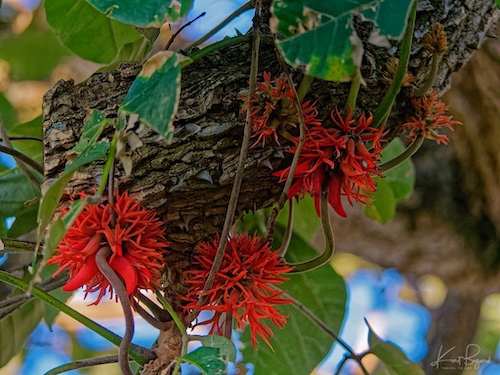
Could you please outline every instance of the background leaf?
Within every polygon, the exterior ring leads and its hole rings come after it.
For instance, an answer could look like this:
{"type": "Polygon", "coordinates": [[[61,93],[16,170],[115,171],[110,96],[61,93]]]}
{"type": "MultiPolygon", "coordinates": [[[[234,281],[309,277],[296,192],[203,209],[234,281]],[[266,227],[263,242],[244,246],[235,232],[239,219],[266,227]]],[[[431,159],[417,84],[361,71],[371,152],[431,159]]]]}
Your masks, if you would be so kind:
{"type": "Polygon", "coordinates": [[[10,173],[0,177],[0,216],[6,217],[15,216],[25,211],[27,207],[26,202],[27,202],[39,197],[40,193],[33,185],[25,175],[21,173],[10,173]]]}
{"type": "Polygon", "coordinates": [[[378,177],[374,177],[377,184],[377,191],[373,195],[373,200],[371,204],[365,207],[364,214],[368,217],[382,224],[384,224],[388,222],[394,217],[396,209],[396,200],[394,196],[393,192],[388,182],[378,177]]]}
{"type": "Polygon", "coordinates": [[[135,0],[88,0],[95,8],[110,18],[120,21],[124,23],[146,28],[153,27],[160,27],[166,20],[175,21],[186,15],[192,4],[192,0],[151,0],[139,3],[135,0]]]}
{"type": "Polygon", "coordinates": [[[37,299],[33,299],[11,313],[0,319],[0,368],[7,364],[14,356],[20,352],[29,336],[43,317],[44,311],[43,302],[37,299]]]}
{"type": "MultiPolygon", "coordinates": [[[[333,343],[334,339],[315,324],[301,311],[297,307],[290,305],[283,305],[279,307],[283,314],[288,315],[286,326],[282,330],[270,325],[275,335],[270,341],[274,348],[274,352],[264,343],[260,341],[255,351],[250,344],[250,332],[247,328],[240,339],[245,345],[243,352],[245,362],[250,362],[254,364],[256,374],[278,375],[299,374],[309,374],[329,352],[333,343]]],[[[334,331],[339,332],[344,318],[347,295],[345,284],[343,278],[335,272],[329,264],[310,272],[287,276],[291,279],[282,285],[282,288],[308,308],[334,331]]],[[[318,254],[308,243],[295,234],[291,242],[287,257],[290,261],[297,262],[309,259],[318,254]]],[[[282,240],[283,226],[277,226],[276,237],[278,242],[282,240]]]]}
{"type": "Polygon", "coordinates": [[[369,343],[370,351],[381,360],[391,375],[424,375],[422,368],[417,364],[410,361],[404,353],[395,345],[389,342],[382,340],[372,329],[367,322],[369,330],[369,343]]]}
{"type": "Polygon", "coordinates": [[[180,93],[180,63],[178,55],[169,51],[164,51],[155,55],[145,63],[140,73],[132,85],[119,110],[131,114],[138,114],[141,122],[151,127],[155,130],[167,141],[171,141],[174,132],[173,121],[175,115],[177,111],[180,93]]]}
{"type": "Polygon", "coordinates": [[[133,26],[124,24],[110,19],[90,5],[86,0],[45,0],[45,8],[48,22],[54,30],[61,42],[73,52],[83,58],[99,63],[107,64],[112,62],[125,44],[133,42],[144,37],[140,33],[135,30],[133,26]]]}

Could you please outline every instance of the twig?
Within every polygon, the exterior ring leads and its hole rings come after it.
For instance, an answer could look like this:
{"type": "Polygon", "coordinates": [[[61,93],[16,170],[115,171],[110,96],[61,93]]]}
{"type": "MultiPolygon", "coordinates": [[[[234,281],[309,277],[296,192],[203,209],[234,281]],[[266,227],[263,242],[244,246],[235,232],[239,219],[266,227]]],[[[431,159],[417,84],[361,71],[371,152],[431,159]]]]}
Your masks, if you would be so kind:
{"type": "Polygon", "coordinates": [[[98,365],[113,363],[118,362],[118,355],[109,355],[111,356],[106,356],[94,358],[78,360],[59,366],[45,373],[45,375],[55,375],[59,374],[73,370],[84,368],[91,367],[98,365]]]}
{"type": "Polygon", "coordinates": [[[0,146],[0,151],[8,154],[14,157],[16,160],[20,169],[21,169],[36,188],[41,192],[40,182],[33,174],[28,168],[27,165],[31,166],[33,168],[43,176],[43,167],[35,161],[29,157],[14,149],[12,144],[8,135],[2,119],[0,114],[0,135],[5,146],[0,146]]]}
{"type": "Polygon", "coordinates": [[[280,248],[278,252],[278,256],[281,258],[284,258],[288,250],[288,248],[290,244],[293,233],[293,228],[294,208],[293,199],[289,199],[289,215],[286,229],[284,234],[282,243],[280,248]]]}
{"type": "Polygon", "coordinates": [[[139,292],[139,298],[142,303],[149,309],[156,319],[162,322],[167,322],[172,320],[173,319],[171,315],[166,311],[160,308],[157,304],[152,301],[146,296],[139,292]]]}
{"type": "MultiPolygon", "coordinates": [[[[250,142],[252,126],[252,118],[250,114],[250,105],[247,112],[243,138],[238,164],[227,209],[218,249],[211,269],[201,295],[211,288],[217,271],[220,267],[227,244],[229,232],[234,220],[239,194],[243,177],[244,169],[248,153],[250,142]]],[[[260,14],[261,4],[261,0],[256,0],[255,13],[253,21],[253,35],[252,58],[249,81],[249,98],[255,93],[255,89],[257,77],[260,45],[260,30],[261,18],[260,14]]],[[[200,302],[204,299],[200,297],[200,302]]]]}
{"type": "Polygon", "coordinates": [[[109,246],[104,246],[96,253],[96,263],[100,271],[109,282],[113,288],[121,303],[124,314],[126,328],[125,333],[121,341],[119,349],[118,360],[121,370],[124,375],[133,375],[129,362],[129,356],[128,352],[130,348],[131,342],[134,332],[134,318],[130,299],[122,282],[108,263],[107,259],[111,254],[112,252],[109,246]]]}
{"type": "Polygon", "coordinates": [[[144,308],[137,303],[135,307],[136,312],[147,322],[154,327],[162,331],[166,330],[169,326],[169,322],[163,322],[157,319],[146,311],[144,308]]]}
{"type": "MultiPolygon", "coordinates": [[[[43,142],[43,140],[37,137],[29,136],[11,136],[8,138],[12,141],[34,141],[43,142]]],[[[0,137],[0,142],[3,141],[0,137]]]]}
{"type": "Polygon", "coordinates": [[[248,1],[235,11],[219,24],[215,27],[209,32],[186,48],[186,50],[188,53],[194,48],[203,43],[223,28],[230,22],[241,14],[248,10],[252,9],[252,1],[248,1]]]}
{"type": "Polygon", "coordinates": [[[164,50],[168,50],[171,45],[174,41],[177,36],[181,33],[183,29],[189,26],[193,23],[200,18],[204,17],[206,14],[206,12],[202,12],[202,13],[192,20],[183,25],[183,26],[172,35],[170,39],[166,45],[164,50]]]}

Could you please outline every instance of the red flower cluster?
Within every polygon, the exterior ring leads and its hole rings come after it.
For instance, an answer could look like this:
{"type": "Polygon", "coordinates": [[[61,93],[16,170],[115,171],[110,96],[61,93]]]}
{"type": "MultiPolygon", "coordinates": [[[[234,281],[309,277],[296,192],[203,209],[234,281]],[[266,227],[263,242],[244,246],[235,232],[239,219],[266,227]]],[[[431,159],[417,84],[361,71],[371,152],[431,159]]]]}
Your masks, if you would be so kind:
{"type": "Polygon", "coordinates": [[[221,266],[215,277],[212,288],[206,292],[202,291],[214,261],[220,240],[218,236],[214,241],[199,244],[194,264],[199,266],[199,269],[186,271],[187,278],[186,282],[190,287],[188,294],[183,299],[187,301],[186,310],[210,310],[216,313],[210,320],[198,324],[212,324],[211,333],[216,329],[218,333],[222,335],[223,320],[222,315],[226,313],[233,313],[239,327],[243,332],[245,323],[250,324],[252,346],[256,348],[257,334],[270,346],[268,339],[273,336],[272,330],[261,322],[268,317],[278,328],[282,328],[287,321],[274,306],[278,304],[285,304],[293,302],[281,296],[283,292],[276,291],[271,285],[278,285],[287,279],[280,275],[289,271],[293,268],[285,266],[278,256],[276,251],[271,251],[270,245],[257,237],[251,237],[247,233],[230,237],[221,266]],[[199,302],[200,295],[207,300],[201,306],[199,302]]]}
{"type": "MultiPolygon", "coordinates": [[[[252,120],[252,127],[253,137],[258,137],[252,147],[261,142],[263,147],[270,139],[274,139],[279,145],[279,134],[287,139],[292,140],[292,136],[288,133],[289,129],[296,127],[299,122],[297,110],[294,101],[295,93],[285,78],[276,78],[273,84],[271,81],[271,74],[267,72],[263,72],[264,82],[257,83],[256,93],[249,98],[248,95],[240,95],[240,99],[244,100],[243,111],[247,111],[249,107],[252,120]]],[[[317,117],[318,113],[313,102],[306,101],[302,103],[302,109],[305,125],[320,125],[317,117]]]]}
{"type": "Polygon", "coordinates": [[[446,116],[445,112],[450,108],[437,98],[437,94],[434,90],[432,93],[425,96],[411,99],[411,103],[414,111],[410,122],[404,123],[400,128],[400,130],[409,129],[409,134],[406,140],[406,144],[416,139],[419,135],[423,135],[424,137],[435,141],[439,144],[448,144],[448,137],[437,132],[441,127],[445,127],[453,131],[453,125],[462,124],[458,121],[452,120],[452,116],[446,116]]]}
{"type": "Polygon", "coordinates": [[[163,223],[158,219],[155,212],[147,209],[125,192],[121,195],[117,194],[115,204],[108,204],[88,205],[77,218],[62,240],[54,256],[47,263],[52,264],[58,264],[59,268],[54,275],[55,276],[65,269],[69,269],[70,279],[62,289],[69,292],[86,285],[86,297],[88,293],[99,291],[99,295],[93,304],[97,304],[108,290],[113,297],[113,288],[98,268],[96,261],[96,254],[104,246],[109,246],[112,252],[108,260],[109,265],[124,281],[128,295],[132,296],[139,289],[152,289],[158,285],[164,263],[164,254],[169,244],[164,235],[163,223]],[[114,218],[114,226],[112,222],[112,214],[114,218]]]}
{"type": "MultiPolygon", "coordinates": [[[[352,119],[352,110],[344,120],[337,109],[330,114],[334,124],[334,128],[325,128],[321,126],[311,126],[307,131],[304,144],[294,176],[295,180],[288,193],[288,199],[296,195],[308,193],[315,198],[316,209],[319,216],[319,197],[322,189],[327,189],[329,202],[333,209],[342,217],[347,216],[342,205],[341,197],[345,196],[351,205],[353,200],[367,205],[371,196],[365,192],[376,192],[376,182],[371,175],[381,175],[377,164],[380,158],[381,150],[381,139],[385,134],[384,130],[370,127],[372,116],[367,118],[363,113],[357,120],[352,119]]],[[[285,181],[290,172],[290,167],[283,170],[275,172],[274,175],[281,177],[281,181],[285,181]]],[[[289,153],[296,153],[298,141],[290,150],[289,153]]]]}

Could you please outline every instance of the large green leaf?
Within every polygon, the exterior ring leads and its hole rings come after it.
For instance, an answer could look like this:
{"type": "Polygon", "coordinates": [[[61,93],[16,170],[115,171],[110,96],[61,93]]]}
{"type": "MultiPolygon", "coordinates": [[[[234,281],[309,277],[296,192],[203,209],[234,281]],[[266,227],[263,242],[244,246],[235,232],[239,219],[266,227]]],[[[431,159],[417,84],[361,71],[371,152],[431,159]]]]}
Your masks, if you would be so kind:
{"type": "Polygon", "coordinates": [[[0,216],[6,217],[15,216],[25,211],[27,207],[26,203],[40,196],[40,193],[23,173],[10,173],[0,177],[0,216]]]}
{"type": "Polygon", "coordinates": [[[86,0],[93,6],[108,17],[125,23],[145,28],[154,27],[160,27],[166,20],[175,21],[186,15],[191,6],[192,0],[152,0],[144,1],[139,4],[136,0],[86,0]]]}
{"type": "Polygon", "coordinates": [[[11,227],[8,229],[7,236],[10,238],[16,238],[20,236],[29,232],[37,227],[37,220],[39,204],[39,201],[36,201],[26,207],[22,210],[17,212],[15,216],[15,220],[11,227]]]}
{"type": "MultiPolygon", "coordinates": [[[[250,344],[250,331],[246,329],[241,339],[245,345],[243,352],[245,361],[255,364],[255,374],[279,375],[298,374],[309,374],[329,352],[333,343],[334,339],[308,318],[303,312],[293,305],[284,305],[279,307],[283,314],[288,316],[286,325],[282,330],[272,326],[274,336],[270,341],[274,348],[274,352],[264,342],[259,342],[257,349],[253,350],[250,344]]],[[[289,276],[290,280],[283,284],[282,288],[309,309],[320,319],[334,331],[339,332],[343,322],[347,297],[345,283],[341,276],[336,273],[329,264],[310,272],[289,276]]],[[[318,254],[306,241],[295,235],[292,239],[287,257],[290,261],[297,262],[309,259],[318,254]]],[[[283,227],[278,226],[276,236],[282,239],[283,227]]]]}
{"type": "Polygon", "coordinates": [[[390,375],[424,375],[422,368],[417,364],[410,361],[404,353],[398,347],[391,343],[383,340],[378,336],[376,334],[368,324],[369,330],[369,342],[370,352],[374,354],[384,364],[390,375]]]}
{"type": "Polygon", "coordinates": [[[194,351],[183,356],[182,359],[189,363],[193,364],[201,371],[203,375],[222,375],[226,373],[226,364],[221,357],[219,348],[202,346],[194,351]]]}
{"type": "Polygon", "coordinates": [[[45,0],[45,8],[48,22],[52,27],[63,44],[76,54],[86,59],[99,63],[111,63],[125,44],[133,42],[144,37],[133,27],[108,18],[84,0],[45,0]]]}
{"type": "Polygon", "coordinates": [[[31,333],[43,317],[44,309],[43,302],[37,299],[24,303],[20,308],[0,319],[0,368],[7,364],[15,355],[19,353],[31,333]]]}
{"type": "Polygon", "coordinates": [[[273,5],[273,29],[286,37],[278,42],[278,46],[285,59],[294,67],[304,66],[307,74],[326,80],[337,81],[343,81],[351,79],[355,74],[361,62],[363,47],[352,26],[352,16],[363,11],[363,16],[375,22],[380,32],[389,37],[400,38],[405,29],[412,0],[342,0],[334,1],[312,0],[274,0],[273,5]]]}
{"type": "Polygon", "coordinates": [[[164,51],[155,55],[145,63],[140,73],[132,85],[126,97],[119,110],[126,113],[139,115],[139,120],[143,123],[151,127],[155,130],[167,141],[171,141],[174,132],[173,121],[175,115],[177,111],[180,92],[180,59],[178,55],[169,51],[164,51]]]}

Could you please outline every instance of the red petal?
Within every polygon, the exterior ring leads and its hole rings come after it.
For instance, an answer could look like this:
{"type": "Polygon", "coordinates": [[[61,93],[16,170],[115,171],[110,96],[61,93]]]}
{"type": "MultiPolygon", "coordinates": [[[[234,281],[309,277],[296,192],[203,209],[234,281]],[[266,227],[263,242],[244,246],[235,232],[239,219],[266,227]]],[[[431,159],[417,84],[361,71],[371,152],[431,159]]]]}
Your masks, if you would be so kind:
{"type": "Polygon", "coordinates": [[[95,256],[87,258],[87,260],[76,274],[72,277],[70,279],[62,288],[65,291],[69,292],[75,290],[79,288],[91,280],[99,271],[95,260],[95,256]]]}
{"type": "Polygon", "coordinates": [[[132,265],[125,257],[121,256],[115,256],[110,263],[111,268],[117,272],[121,276],[125,283],[126,287],[127,294],[130,295],[134,292],[137,286],[138,277],[136,271],[132,265]]]}
{"type": "Polygon", "coordinates": [[[342,205],[341,198],[341,183],[342,177],[335,174],[331,179],[329,186],[329,202],[333,209],[342,217],[348,217],[344,210],[342,205]]]}

